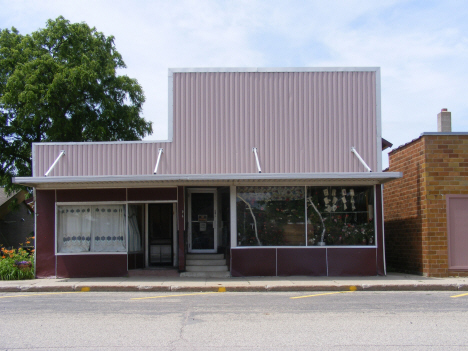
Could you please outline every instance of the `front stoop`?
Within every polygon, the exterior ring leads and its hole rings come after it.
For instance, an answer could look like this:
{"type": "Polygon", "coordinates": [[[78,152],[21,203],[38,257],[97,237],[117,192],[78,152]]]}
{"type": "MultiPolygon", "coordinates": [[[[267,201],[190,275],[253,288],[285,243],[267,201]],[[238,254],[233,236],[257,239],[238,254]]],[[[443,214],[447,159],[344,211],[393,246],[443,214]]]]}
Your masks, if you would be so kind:
{"type": "Polygon", "coordinates": [[[226,264],[226,261],[223,254],[188,254],[186,258],[186,271],[180,274],[181,277],[189,277],[212,278],[221,278],[230,277],[230,273],[226,264]]]}
{"type": "Polygon", "coordinates": [[[157,268],[151,268],[139,269],[129,270],[128,272],[128,276],[131,277],[178,277],[179,273],[177,268],[169,267],[159,267],[157,268]]]}

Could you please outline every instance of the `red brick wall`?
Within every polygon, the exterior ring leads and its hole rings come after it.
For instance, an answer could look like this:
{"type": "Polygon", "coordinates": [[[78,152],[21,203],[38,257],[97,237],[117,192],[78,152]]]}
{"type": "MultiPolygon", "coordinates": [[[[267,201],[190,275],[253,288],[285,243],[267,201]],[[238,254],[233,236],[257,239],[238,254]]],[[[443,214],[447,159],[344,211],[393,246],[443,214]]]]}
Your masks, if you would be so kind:
{"type": "Polygon", "coordinates": [[[387,265],[397,271],[416,272],[429,276],[442,277],[454,274],[448,270],[446,202],[446,194],[468,194],[468,135],[426,135],[390,153],[389,171],[398,171],[403,172],[403,178],[385,185],[384,197],[385,213],[385,226],[387,257],[387,265]]]}
{"type": "Polygon", "coordinates": [[[403,172],[403,178],[397,180],[384,185],[384,207],[385,229],[385,241],[387,269],[390,271],[394,270],[403,272],[422,273],[423,262],[422,249],[423,214],[422,191],[424,180],[424,140],[420,138],[389,154],[389,172],[403,172]]]}

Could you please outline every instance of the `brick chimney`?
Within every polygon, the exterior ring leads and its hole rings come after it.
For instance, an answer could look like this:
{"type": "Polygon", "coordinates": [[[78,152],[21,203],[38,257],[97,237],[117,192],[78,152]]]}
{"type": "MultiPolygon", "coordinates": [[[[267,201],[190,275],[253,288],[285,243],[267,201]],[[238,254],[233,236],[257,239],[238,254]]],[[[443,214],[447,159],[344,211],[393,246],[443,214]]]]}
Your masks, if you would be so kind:
{"type": "Polygon", "coordinates": [[[451,132],[451,112],[448,111],[447,108],[443,108],[439,114],[438,112],[437,119],[437,127],[438,125],[437,131],[446,133],[447,132],[451,132]]]}

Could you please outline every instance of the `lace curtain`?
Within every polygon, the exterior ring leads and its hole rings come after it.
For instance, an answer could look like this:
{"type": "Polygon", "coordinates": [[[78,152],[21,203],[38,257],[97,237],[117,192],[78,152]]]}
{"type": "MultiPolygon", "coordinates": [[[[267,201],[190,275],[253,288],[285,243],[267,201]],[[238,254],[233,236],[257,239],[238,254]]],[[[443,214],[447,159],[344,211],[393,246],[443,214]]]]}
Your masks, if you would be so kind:
{"type": "Polygon", "coordinates": [[[142,246],[141,233],[139,226],[139,222],[140,220],[138,210],[140,205],[129,205],[128,208],[129,216],[128,221],[129,219],[129,252],[138,252],[142,250],[142,246]]]}
{"type": "Polygon", "coordinates": [[[101,252],[126,252],[125,205],[67,205],[58,207],[58,232],[57,236],[59,253],[101,252]]]}

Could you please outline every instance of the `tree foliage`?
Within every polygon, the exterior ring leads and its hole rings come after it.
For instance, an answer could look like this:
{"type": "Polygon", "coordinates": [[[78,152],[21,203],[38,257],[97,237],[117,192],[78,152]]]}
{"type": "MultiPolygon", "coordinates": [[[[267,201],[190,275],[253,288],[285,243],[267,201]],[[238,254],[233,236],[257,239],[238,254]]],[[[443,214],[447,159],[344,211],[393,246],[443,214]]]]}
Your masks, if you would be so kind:
{"type": "Polygon", "coordinates": [[[145,100],[142,89],[136,80],[123,75],[117,75],[117,70],[127,67],[114,46],[114,37],[105,35],[84,23],[71,23],[61,16],[54,20],[49,20],[45,28],[28,35],[21,35],[15,28],[1,30],[0,35],[0,185],[6,185],[10,191],[15,187],[11,185],[11,176],[30,176],[32,168],[31,153],[32,143],[44,141],[67,142],[133,140],[138,140],[152,132],[151,123],[141,117],[142,105],[145,100]]]}

